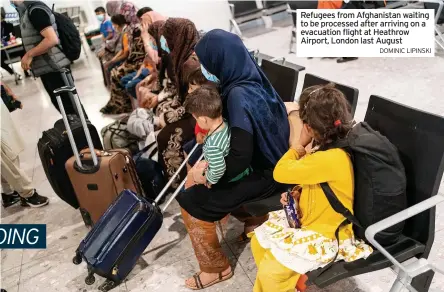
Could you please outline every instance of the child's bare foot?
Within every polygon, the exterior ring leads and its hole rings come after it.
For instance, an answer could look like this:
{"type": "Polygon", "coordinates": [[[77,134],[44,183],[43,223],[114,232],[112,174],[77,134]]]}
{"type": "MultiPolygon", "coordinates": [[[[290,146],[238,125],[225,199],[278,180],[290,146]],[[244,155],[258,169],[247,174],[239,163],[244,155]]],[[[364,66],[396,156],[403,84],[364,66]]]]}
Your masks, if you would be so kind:
{"type": "Polygon", "coordinates": [[[199,272],[194,275],[190,278],[185,281],[185,285],[190,289],[195,290],[201,290],[218,283],[229,279],[233,276],[233,273],[231,267],[228,267],[227,269],[220,273],[211,273],[199,272]]]}

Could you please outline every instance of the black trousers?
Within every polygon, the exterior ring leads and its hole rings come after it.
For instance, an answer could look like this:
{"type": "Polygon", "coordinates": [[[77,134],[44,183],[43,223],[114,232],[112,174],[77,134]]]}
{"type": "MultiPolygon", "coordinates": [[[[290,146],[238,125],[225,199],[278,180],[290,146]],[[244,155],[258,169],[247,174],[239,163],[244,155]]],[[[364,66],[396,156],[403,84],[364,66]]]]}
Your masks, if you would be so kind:
{"type": "MultiPolygon", "coordinates": [[[[67,85],[64,81],[62,77],[62,73],[58,72],[51,72],[40,76],[42,82],[45,89],[50,97],[52,103],[60,113],[60,110],[56,98],[56,96],[53,91],[59,88],[67,85]]],[[[72,114],[77,114],[74,104],[69,95],[65,93],[66,94],[61,94],[62,103],[64,108],[67,115],[72,114]]],[[[87,116],[82,104],[82,108],[86,118],[87,116]]]]}

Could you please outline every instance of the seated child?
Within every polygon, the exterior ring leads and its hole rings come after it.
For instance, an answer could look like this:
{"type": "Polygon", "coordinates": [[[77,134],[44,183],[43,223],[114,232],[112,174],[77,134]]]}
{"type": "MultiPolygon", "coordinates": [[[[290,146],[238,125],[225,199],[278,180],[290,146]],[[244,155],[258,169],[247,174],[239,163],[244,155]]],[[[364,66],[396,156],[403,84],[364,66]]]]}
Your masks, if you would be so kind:
{"type": "MultiPolygon", "coordinates": [[[[207,80],[203,75],[200,67],[196,67],[195,69],[191,71],[187,78],[189,83],[188,90],[188,94],[190,94],[194,91],[202,86],[202,85],[207,84],[208,86],[212,83],[207,80]]],[[[204,139],[208,131],[204,130],[199,127],[198,123],[196,123],[195,128],[195,138],[192,140],[186,143],[183,147],[185,154],[186,158],[190,152],[196,144],[203,144],[204,139]]],[[[187,168],[190,169],[190,165],[194,165],[202,153],[202,146],[198,146],[194,153],[190,158],[187,165],[187,168]]]]}
{"type": "MultiPolygon", "coordinates": [[[[210,187],[218,182],[224,174],[226,169],[225,156],[229,154],[231,133],[228,123],[222,118],[222,101],[218,92],[214,86],[209,86],[205,85],[197,89],[187,96],[185,103],[185,107],[186,111],[192,114],[201,129],[208,131],[203,143],[203,153],[207,167],[201,178],[194,178],[195,183],[201,184],[205,183],[207,187],[210,187]]],[[[249,168],[230,181],[237,181],[249,174],[250,170],[249,168]]]]}
{"type": "MultiPolygon", "coordinates": [[[[347,153],[341,149],[329,148],[329,144],[346,137],[354,124],[345,95],[331,84],[310,86],[302,92],[299,102],[299,115],[303,125],[298,139],[293,142],[288,152],[280,159],[274,170],[274,178],[277,182],[285,184],[297,184],[302,188],[291,194],[295,203],[291,205],[293,214],[299,214],[299,228],[291,228],[284,210],[271,212],[267,221],[255,229],[251,244],[252,251],[258,270],[253,292],[279,292],[294,291],[298,283],[298,291],[304,291],[302,283],[306,278],[305,273],[323,267],[335,259],[349,262],[370,256],[372,248],[359,239],[355,238],[351,224],[341,227],[339,233],[339,250],[335,232],[346,218],[332,209],[319,183],[328,182],[340,200],[349,210],[353,210],[354,184],[353,165],[347,153]],[[313,140],[317,146],[310,153],[306,153],[306,147],[313,140]]],[[[280,201],[284,205],[288,205],[286,192],[280,201]]]]}

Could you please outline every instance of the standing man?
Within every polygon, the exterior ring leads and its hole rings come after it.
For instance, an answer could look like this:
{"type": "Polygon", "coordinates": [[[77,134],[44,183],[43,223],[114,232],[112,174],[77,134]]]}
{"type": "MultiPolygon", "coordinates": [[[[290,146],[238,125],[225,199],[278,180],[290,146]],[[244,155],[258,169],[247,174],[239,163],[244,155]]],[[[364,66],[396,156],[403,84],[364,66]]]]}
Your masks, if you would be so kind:
{"type": "MultiPolygon", "coordinates": [[[[20,200],[22,206],[39,207],[46,206],[49,202],[49,198],[39,195],[34,188],[30,179],[20,166],[19,154],[24,150],[24,143],[10,115],[9,111],[4,103],[0,101],[1,131],[0,139],[1,151],[1,183],[2,191],[1,196],[3,208],[6,208],[16,203],[20,200]]],[[[9,88],[5,86],[5,89],[15,98],[15,96],[9,88]]]]}
{"type": "MultiPolygon", "coordinates": [[[[31,69],[35,77],[40,77],[44,87],[50,97],[52,102],[56,109],[60,111],[53,91],[56,89],[66,85],[60,70],[64,68],[69,68],[71,62],[63,52],[59,40],[56,21],[51,9],[47,5],[40,1],[31,1],[15,0],[10,3],[18,12],[20,16],[20,25],[23,43],[26,53],[23,57],[21,63],[23,70],[31,69]]],[[[76,114],[75,108],[68,94],[62,94],[61,97],[66,114],[76,114]]]]}
{"type": "Polygon", "coordinates": [[[114,30],[111,22],[107,17],[107,15],[104,7],[99,7],[95,9],[95,13],[98,21],[101,23],[100,26],[100,31],[106,41],[112,39],[114,35],[114,30]]]}

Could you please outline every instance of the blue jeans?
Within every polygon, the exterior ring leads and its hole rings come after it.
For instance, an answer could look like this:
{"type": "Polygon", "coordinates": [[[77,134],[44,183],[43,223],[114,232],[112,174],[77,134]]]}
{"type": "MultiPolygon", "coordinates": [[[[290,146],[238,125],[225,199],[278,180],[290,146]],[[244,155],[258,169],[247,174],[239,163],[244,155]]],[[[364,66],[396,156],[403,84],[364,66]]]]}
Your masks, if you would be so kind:
{"type": "Polygon", "coordinates": [[[144,68],[139,76],[135,79],[133,79],[137,74],[137,72],[134,72],[127,75],[121,78],[120,83],[133,98],[137,98],[136,93],[136,88],[137,84],[141,82],[144,79],[151,73],[148,69],[144,68]]]}

